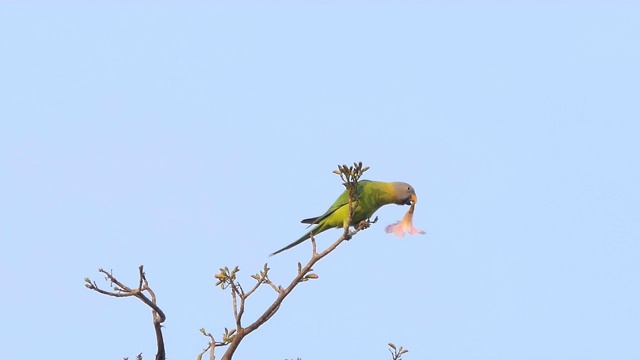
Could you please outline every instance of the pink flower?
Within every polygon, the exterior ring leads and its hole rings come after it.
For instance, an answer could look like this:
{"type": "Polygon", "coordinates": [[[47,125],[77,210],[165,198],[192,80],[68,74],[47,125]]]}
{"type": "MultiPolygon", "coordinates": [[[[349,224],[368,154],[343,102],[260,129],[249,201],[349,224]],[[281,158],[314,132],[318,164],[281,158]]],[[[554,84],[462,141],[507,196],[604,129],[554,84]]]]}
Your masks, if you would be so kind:
{"type": "Polygon", "coordinates": [[[426,232],[422,230],[415,228],[412,223],[414,206],[416,204],[412,204],[410,208],[404,216],[402,220],[395,223],[387,226],[385,230],[387,234],[388,233],[392,233],[398,237],[404,237],[406,231],[407,232],[412,235],[419,234],[425,234],[426,232]]]}

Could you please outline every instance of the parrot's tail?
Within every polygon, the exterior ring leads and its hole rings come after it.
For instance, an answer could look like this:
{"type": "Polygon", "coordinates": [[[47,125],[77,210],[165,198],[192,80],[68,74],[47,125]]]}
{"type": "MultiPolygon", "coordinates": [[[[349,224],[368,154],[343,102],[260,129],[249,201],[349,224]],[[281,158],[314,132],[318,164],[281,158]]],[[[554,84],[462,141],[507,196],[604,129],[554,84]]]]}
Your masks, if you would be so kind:
{"type": "Polygon", "coordinates": [[[320,227],[315,227],[315,228],[311,230],[302,236],[302,237],[288,245],[276,251],[269,255],[269,256],[273,256],[298,245],[303,242],[309,239],[310,238],[312,233],[317,234],[322,231],[315,231],[320,227]]]}

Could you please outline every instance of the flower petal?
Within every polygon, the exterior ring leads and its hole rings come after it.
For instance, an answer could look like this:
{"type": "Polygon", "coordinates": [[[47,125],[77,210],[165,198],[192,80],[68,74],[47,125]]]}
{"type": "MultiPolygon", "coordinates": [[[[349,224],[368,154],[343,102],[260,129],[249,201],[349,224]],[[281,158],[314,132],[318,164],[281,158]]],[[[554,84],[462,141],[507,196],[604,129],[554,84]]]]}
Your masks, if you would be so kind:
{"type": "Polygon", "coordinates": [[[385,230],[388,233],[392,233],[397,237],[404,237],[405,230],[404,225],[401,221],[399,221],[395,223],[387,226],[385,230]]]}
{"type": "Polygon", "coordinates": [[[398,237],[404,237],[406,231],[407,232],[412,235],[421,234],[425,234],[426,232],[422,230],[415,228],[412,223],[414,206],[413,204],[404,216],[403,216],[402,220],[395,223],[387,226],[384,230],[388,233],[392,233],[398,237]]]}

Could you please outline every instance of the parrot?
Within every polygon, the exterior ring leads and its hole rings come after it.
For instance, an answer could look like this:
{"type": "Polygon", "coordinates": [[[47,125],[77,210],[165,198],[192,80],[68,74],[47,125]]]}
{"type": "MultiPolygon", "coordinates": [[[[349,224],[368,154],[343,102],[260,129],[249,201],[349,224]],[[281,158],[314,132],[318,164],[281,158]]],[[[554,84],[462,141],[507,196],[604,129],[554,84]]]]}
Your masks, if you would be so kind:
{"type": "MultiPolygon", "coordinates": [[[[364,220],[368,219],[381,207],[388,204],[407,205],[411,205],[417,203],[417,197],[414,188],[410,185],[404,182],[385,182],[366,180],[362,180],[358,182],[357,189],[358,205],[352,217],[351,225],[357,224],[364,220]]],[[[343,228],[348,218],[349,208],[349,193],[346,189],[329,208],[325,213],[319,216],[302,220],[301,223],[315,225],[317,225],[294,242],[268,255],[273,256],[291,248],[301,243],[310,238],[312,234],[315,236],[326,230],[333,228],[343,228]]]]}

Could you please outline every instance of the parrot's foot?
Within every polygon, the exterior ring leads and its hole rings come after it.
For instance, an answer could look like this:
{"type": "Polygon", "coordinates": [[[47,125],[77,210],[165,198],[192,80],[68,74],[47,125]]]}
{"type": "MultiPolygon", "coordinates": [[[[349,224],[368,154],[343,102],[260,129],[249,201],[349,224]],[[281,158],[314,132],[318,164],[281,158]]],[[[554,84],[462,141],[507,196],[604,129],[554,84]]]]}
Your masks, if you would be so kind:
{"type": "Polygon", "coordinates": [[[378,217],[377,216],[373,219],[375,220],[367,219],[362,221],[358,224],[357,229],[360,230],[366,229],[370,227],[370,226],[378,221],[378,217]]]}

